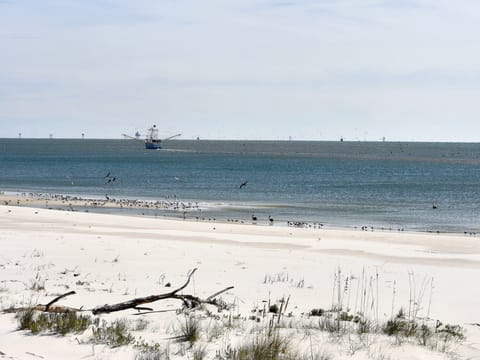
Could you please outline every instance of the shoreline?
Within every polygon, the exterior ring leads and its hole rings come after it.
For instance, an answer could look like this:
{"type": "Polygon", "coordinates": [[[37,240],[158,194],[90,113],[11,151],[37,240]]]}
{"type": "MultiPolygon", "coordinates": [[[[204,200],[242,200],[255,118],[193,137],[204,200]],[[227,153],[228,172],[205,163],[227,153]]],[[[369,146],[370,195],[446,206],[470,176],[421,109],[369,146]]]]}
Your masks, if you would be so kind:
{"type": "Polygon", "coordinates": [[[360,231],[365,232],[374,232],[422,234],[453,235],[472,237],[480,237],[480,233],[473,231],[466,231],[415,230],[382,226],[356,225],[335,225],[322,222],[304,221],[296,219],[292,220],[269,221],[268,218],[256,220],[245,218],[218,218],[208,214],[208,208],[200,201],[183,201],[174,197],[161,200],[117,198],[106,195],[102,197],[84,197],[72,195],[45,193],[0,191],[0,205],[27,207],[65,211],[94,213],[155,218],[172,219],[206,222],[242,224],[260,226],[277,226],[293,228],[305,228],[360,231]]]}

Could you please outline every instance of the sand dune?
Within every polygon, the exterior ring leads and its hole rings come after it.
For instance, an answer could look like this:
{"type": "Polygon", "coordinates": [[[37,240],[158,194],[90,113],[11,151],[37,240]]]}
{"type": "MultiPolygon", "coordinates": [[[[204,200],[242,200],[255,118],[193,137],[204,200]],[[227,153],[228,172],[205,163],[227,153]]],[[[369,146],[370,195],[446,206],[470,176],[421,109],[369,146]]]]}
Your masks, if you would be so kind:
{"type": "MultiPolygon", "coordinates": [[[[331,309],[339,296],[335,289],[339,275],[342,281],[342,302],[352,313],[360,307],[359,289],[361,279],[368,279],[373,287],[369,316],[385,322],[402,307],[407,308],[415,291],[419,318],[427,317],[461,325],[465,328],[467,339],[463,344],[457,344],[446,354],[409,343],[399,346],[391,344],[380,335],[375,341],[391,359],[446,359],[454,352],[461,358],[480,359],[480,327],[471,324],[480,323],[480,293],[477,285],[480,274],[480,241],[476,236],[311,229],[186,221],[60,211],[11,206],[0,206],[0,308],[47,302],[59,294],[73,289],[78,293],[61,301],[62,305],[90,308],[100,305],[168,291],[164,285],[181,286],[189,269],[198,268],[192,282],[184,292],[204,297],[232,284],[235,288],[221,296],[224,301],[235,304],[228,314],[245,318],[245,324],[215,340],[205,341],[210,359],[227,344],[238,344],[256,323],[247,319],[267,302],[274,303],[290,295],[289,310],[291,322],[309,321],[304,314],[315,308],[331,309]]],[[[83,341],[88,335],[54,336],[30,336],[24,331],[16,331],[17,321],[12,314],[1,314],[0,319],[0,358],[31,359],[42,357],[47,359],[90,358],[133,359],[137,351],[131,346],[112,348],[83,341]]],[[[172,357],[192,356],[192,349],[178,352],[178,344],[166,339],[175,334],[179,325],[175,311],[141,316],[149,324],[146,330],[134,332],[136,336],[171,344],[172,357]]],[[[324,333],[314,333],[315,345],[328,350],[333,359],[366,359],[373,357],[365,348],[350,354],[345,346],[330,342],[324,333]]],[[[124,317],[133,323],[139,319],[132,310],[101,316],[108,321],[124,317]]],[[[182,306],[176,300],[150,304],[157,310],[173,310],[182,306]]],[[[305,335],[298,332],[291,336],[301,350],[305,345],[305,335]]]]}

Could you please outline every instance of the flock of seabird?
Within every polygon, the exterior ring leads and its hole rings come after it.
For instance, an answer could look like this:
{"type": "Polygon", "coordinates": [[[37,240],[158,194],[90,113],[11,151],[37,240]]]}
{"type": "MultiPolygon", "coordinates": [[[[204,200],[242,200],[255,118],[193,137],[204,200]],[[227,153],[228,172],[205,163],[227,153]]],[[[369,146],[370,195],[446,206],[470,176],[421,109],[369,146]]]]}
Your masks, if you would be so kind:
{"type": "MultiPolygon", "coordinates": [[[[183,211],[183,218],[185,219],[187,210],[196,210],[201,211],[197,202],[185,202],[177,201],[175,195],[171,201],[167,196],[167,200],[157,201],[122,199],[115,199],[105,193],[105,200],[99,199],[92,199],[66,195],[54,194],[30,193],[26,194],[21,194],[37,200],[45,200],[45,205],[50,208],[48,201],[52,201],[61,202],[61,207],[67,207],[67,210],[76,211],[73,207],[100,207],[123,208],[165,210],[183,211]]],[[[299,221],[287,221],[286,224],[290,227],[320,229],[324,227],[323,223],[299,221]]],[[[115,176],[111,176],[111,172],[109,170],[103,178],[106,184],[113,184],[119,179],[115,176]]],[[[259,220],[257,215],[251,214],[251,222],[256,225],[259,220]]],[[[208,218],[196,216],[195,220],[201,220],[216,221],[216,218],[208,218]]],[[[363,231],[375,231],[374,227],[363,226],[359,229],[363,231]]],[[[273,225],[275,219],[271,216],[267,216],[266,223],[273,225]]],[[[248,180],[240,182],[239,189],[243,189],[248,185],[248,180]]],[[[244,220],[230,219],[225,219],[229,222],[237,222],[244,223],[244,220]]],[[[464,231],[465,235],[475,236],[477,232],[470,232],[464,231]]],[[[392,228],[381,227],[380,230],[385,231],[392,231],[392,228]]],[[[437,203],[432,203],[432,209],[437,209],[437,203]]],[[[5,205],[11,205],[11,201],[5,201],[5,205]]],[[[17,200],[17,205],[20,205],[20,200],[17,200]]],[[[402,228],[397,231],[405,231],[402,228]]]]}

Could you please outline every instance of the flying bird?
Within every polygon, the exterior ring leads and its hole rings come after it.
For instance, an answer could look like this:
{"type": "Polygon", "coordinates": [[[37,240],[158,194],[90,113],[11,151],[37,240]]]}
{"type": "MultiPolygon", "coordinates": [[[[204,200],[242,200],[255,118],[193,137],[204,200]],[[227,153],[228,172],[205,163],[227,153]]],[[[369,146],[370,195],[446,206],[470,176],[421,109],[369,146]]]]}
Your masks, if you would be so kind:
{"type": "Polygon", "coordinates": [[[108,178],[110,176],[110,172],[108,172],[105,176],[105,178],[108,178]]]}
{"type": "Polygon", "coordinates": [[[244,181],[246,182],[241,183],[239,187],[239,189],[241,189],[247,185],[248,181],[244,181]]]}

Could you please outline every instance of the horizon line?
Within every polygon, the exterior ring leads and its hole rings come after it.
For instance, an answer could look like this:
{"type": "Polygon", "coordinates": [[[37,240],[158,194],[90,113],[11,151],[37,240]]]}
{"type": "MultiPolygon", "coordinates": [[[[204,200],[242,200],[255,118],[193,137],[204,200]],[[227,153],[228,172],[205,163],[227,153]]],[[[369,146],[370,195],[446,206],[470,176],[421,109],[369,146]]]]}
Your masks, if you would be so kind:
{"type": "MultiPolygon", "coordinates": [[[[267,139],[227,138],[196,138],[191,138],[165,140],[165,142],[178,141],[217,141],[221,142],[225,141],[238,142],[244,141],[251,142],[337,142],[360,143],[472,143],[470,144],[480,143],[480,140],[476,141],[472,140],[401,140],[400,139],[394,140],[380,139],[376,140],[366,139],[354,139],[342,138],[333,140],[331,139],[302,139],[298,138],[284,139],[267,139]]],[[[86,140],[84,141],[93,140],[109,140],[130,141],[134,139],[128,139],[109,137],[51,137],[53,138],[47,137],[0,137],[0,140],[86,140]]],[[[136,141],[145,141],[141,138],[136,141]]]]}

